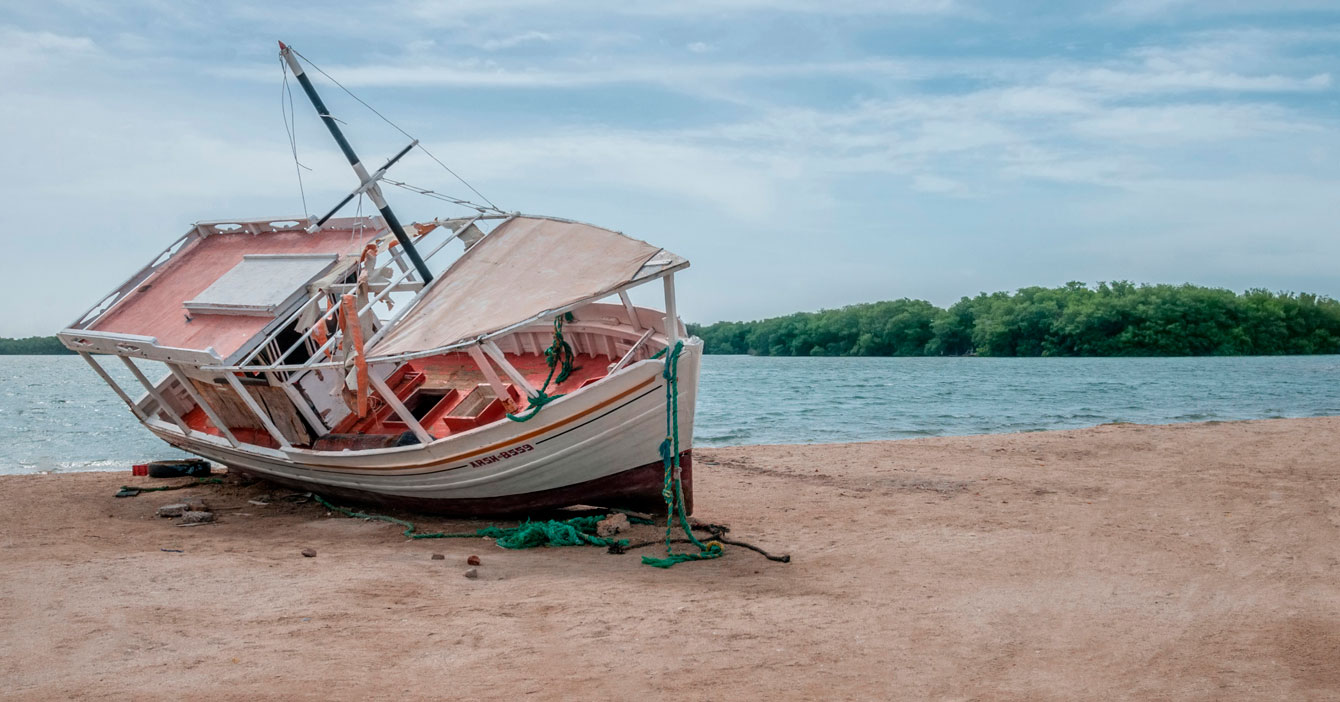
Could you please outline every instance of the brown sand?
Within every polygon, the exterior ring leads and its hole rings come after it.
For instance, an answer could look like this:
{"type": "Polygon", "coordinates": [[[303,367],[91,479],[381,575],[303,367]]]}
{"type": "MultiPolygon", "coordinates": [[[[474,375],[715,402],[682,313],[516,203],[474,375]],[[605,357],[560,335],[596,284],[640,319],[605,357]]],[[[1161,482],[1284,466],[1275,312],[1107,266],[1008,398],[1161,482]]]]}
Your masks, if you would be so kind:
{"type": "MultiPolygon", "coordinates": [[[[794,556],[787,566],[735,547],[722,560],[657,570],[595,548],[506,551],[476,540],[406,541],[394,526],[332,517],[312,505],[250,505],[266,488],[217,486],[113,500],[126,473],[0,478],[0,695],[16,698],[209,699],[969,699],[1296,700],[1340,697],[1340,418],[1156,427],[1125,425],[1074,431],[821,446],[775,446],[701,450],[697,456],[698,517],[732,524],[735,535],[794,556]],[[156,507],[186,495],[203,496],[220,511],[217,525],[185,528],[152,516],[156,507]],[[477,581],[462,577],[471,552],[483,556],[477,581]]],[[[464,528],[471,523],[425,519],[427,527],[464,528]]],[[[642,526],[634,537],[655,538],[655,528],[642,526]]]]}

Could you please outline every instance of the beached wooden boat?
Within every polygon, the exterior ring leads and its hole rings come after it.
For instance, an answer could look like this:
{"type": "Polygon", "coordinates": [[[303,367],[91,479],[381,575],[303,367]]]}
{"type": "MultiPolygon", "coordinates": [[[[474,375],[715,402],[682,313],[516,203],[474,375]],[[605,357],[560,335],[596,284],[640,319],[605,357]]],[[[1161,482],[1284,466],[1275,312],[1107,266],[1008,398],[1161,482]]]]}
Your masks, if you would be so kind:
{"type": "Polygon", "coordinates": [[[687,336],[675,313],[674,275],[690,263],[663,249],[603,228],[557,218],[514,214],[471,202],[472,215],[402,226],[386,202],[378,183],[415,142],[371,175],[360,163],[290,49],[280,52],[360,178],[359,188],[323,218],[263,218],[200,222],[58,335],[118,393],[145,426],[169,444],[243,472],[323,495],[453,514],[522,513],[575,504],[648,509],[662,509],[668,419],[676,419],[684,501],[692,508],[691,444],[701,342],[687,336]],[[117,356],[143,387],[144,395],[132,398],[98,363],[97,355],[117,356]],[[660,280],[664,288],[665,310],[634,306],[627,290],[660,280]],[[363,194],[379,209],[379,216],[335,217],[342,206],[363,194]],[[677,366],[677,417],[669,417],[667,368],[677,366]],[[458,240],[465,250],[448,265],[442,253],[458,240]],[[153,363],[167,370],[156,382],[147,373],[153,363]]]}

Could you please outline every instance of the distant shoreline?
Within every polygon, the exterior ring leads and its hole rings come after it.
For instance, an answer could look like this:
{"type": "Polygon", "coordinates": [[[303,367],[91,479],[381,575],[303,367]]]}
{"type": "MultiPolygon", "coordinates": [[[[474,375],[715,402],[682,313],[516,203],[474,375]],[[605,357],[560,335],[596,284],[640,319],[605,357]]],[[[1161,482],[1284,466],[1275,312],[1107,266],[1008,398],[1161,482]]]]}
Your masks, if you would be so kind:
{"type": "Polygon", "coordinates": [[[903,298],[750,321],[689,325],[689,331],[705,339],[705,353],[771,356],[874,356],[1111,357],[1134,356],[1151,357],[1340,354],[1340,302],[1325,296],[1254,289],[1238,294],[1225,289],[1190,285],[1139,285],[1121,281],[1090,286],[1076,281],[1056,288],[1030,287],[1010,292],[981,293],[942,309],[925,300],[903,298]]]}
{"type": "Polygon", "coordinates": [[[75,355],[75,352],[68,349],[54,336],[34,336],[23,338],[0,338],[0,355],[75,355]]]}

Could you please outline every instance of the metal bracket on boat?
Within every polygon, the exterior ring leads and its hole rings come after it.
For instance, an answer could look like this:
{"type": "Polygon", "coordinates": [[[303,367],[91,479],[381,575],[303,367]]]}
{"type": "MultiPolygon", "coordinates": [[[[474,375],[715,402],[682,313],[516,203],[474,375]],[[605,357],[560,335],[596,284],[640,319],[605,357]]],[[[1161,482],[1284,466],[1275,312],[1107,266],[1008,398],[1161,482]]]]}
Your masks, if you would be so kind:
{"type": "MultiPolygon", "coordinates": [[[[377,188],[377,184],[384,176],[388,169],[420,143],[415,139],[389,160],[380,168],[372,173],[354,190],[339,202],[329,211],[306,228],[309,233],[315,233],[325,222],[331,218],[342,208],[356,197],[377,188]]],[[[380,194],[376,191],[373,198],[380,199],[380,194]]]]}

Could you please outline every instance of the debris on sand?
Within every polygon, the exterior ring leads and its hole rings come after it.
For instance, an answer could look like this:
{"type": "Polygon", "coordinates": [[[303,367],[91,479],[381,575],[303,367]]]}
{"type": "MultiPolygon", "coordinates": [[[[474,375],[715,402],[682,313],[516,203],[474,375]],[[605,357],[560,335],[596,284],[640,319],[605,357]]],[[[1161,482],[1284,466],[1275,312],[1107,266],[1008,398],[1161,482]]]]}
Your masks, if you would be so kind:
{"type": "Polygon", "coordinates": [[[626,515],[621,513],[615,513],[596,524],[597,536],[603,538],[609,538],[630,528],[630,524],[626,515]]]}
{"type": "Polygon", "coordinates": [[[182,516],[183,513],[187,511],[189,505],[186,503],[174,503],[159,507],[157,511],[157,516],[161,518],[173,518],[182,516]]]}
{"type": "Polygon", "coordinates": [[[186,510],[181,513],[181,524],[200,524],[213,522],[216,519],[214,513],[209,511],[198,511],[186,510]]]}

